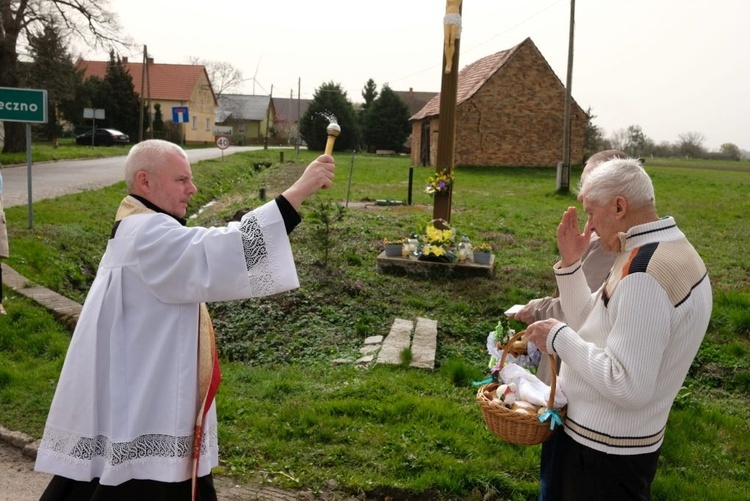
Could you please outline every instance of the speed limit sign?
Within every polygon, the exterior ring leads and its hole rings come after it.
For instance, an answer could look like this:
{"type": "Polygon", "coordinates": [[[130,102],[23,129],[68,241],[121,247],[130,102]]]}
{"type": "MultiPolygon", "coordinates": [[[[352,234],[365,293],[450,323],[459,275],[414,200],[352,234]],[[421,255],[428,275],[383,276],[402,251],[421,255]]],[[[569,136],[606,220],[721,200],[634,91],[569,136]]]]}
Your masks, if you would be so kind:
{"type": "Polygon", "coordinates": [[[219,149],[223,150],[227,149],[230,145],[230,140],[227,136],[221,135],[216,137],[216,144],[219,149]]]}

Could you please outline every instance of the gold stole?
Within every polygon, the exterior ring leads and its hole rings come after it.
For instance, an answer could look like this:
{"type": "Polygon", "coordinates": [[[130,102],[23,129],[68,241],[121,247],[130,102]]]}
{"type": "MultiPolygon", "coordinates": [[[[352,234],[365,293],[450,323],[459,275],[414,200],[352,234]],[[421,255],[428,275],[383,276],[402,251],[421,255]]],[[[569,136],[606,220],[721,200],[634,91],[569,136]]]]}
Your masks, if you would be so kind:
{"type": "Polygon", "coordinates": [[[199,315],[198,377],[199,387],[199,395],[201,406],[196,418],[193,443],[192,493],[192,500],[196,499],[198,465],[200,456],[200,451],[203,434],[203,421],[215,398],[216,393],[221,380],[221,375],[215,341],[214,331],[207,307],[205,303],[201,303],[199,315]]]}
{"type": "MultiPolygon", "coordinates": [[[[192,500],[196,500],[197,490],[197,477],[203,431],[204,419],[214,400],[221,378],[218,357],[215,342],[214,330],[206,304],[200,302],[199,315],[198,374],[199,400],[201,404],[195,422],[192,452],[192,500]]],[[[119,221],[130,215],[156,213],[132,197],[128,196],[121,203],[114,220],[119,221]]]]}

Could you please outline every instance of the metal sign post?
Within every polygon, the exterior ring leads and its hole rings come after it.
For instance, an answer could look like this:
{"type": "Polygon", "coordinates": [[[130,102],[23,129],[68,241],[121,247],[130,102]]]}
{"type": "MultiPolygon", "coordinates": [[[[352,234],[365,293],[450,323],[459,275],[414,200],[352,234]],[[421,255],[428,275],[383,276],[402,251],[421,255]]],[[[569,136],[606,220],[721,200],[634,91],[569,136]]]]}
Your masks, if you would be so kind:
{"type": "MultiPolygon", "coordinates": [[[[189,123],[189,111],[187,106],[173,106],[172,111],[173,123],[189,123]]],[[[180,135],[180,146],[183,146],[184,127],[180,135]]]]}
{"type": "Polygon", "coordinates": [[[216,137],[216,145],[222,152],[222,162],[224,159],[224,150],[226,150],[230,145],[230,138],[224,135],[220,135],[216,137]]]}
{"type": "Polygon", "coordinates": [[[31,123],[47,123],[47,91],[43,89],[28,89],[0,87],[0,121],[19,122],[25,122],[26,140],[27,174],[28,196],[28,213],[29,229],[33,229],[32,179],[31,127],[31,123]]]}
{"type": "Polygon", "coordinates": [[[105,119],[105,109],[84,108],[84,114],[83,112],[84,119],[93,119],[92,128],[92,139],[91,146],[94,147],[95,145],[96,123],[97,119],[101,120],[105,119]]]}

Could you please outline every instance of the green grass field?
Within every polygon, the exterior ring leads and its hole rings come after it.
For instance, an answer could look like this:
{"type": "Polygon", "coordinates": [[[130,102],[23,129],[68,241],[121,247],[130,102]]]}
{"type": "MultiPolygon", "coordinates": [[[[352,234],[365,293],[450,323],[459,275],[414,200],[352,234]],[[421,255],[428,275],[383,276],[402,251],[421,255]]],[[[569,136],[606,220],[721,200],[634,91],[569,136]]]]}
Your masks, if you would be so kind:
{"type": "MultiPolygon", "coordinates": [[[[368,499],[537,499],[539,446],[511,446],[494,437],[484,426],[471,383],[487,376],[486,338],[508,306],[550,293],[555,288],[551,268],[557,257],[554,234],[564,207],[577,204],[574,195],[555,192],[555,169],[457,168],[451,217],[458,234],[494,246],[497,267],[494,277],[456,278],[388,275],[377,272],[375,262],[384,238],[394,239],[422,231],[432,216],[431,199],[422,192],[430,168],[409,166],[409,158],[338,154],[335,186],[304,205],[304,223],[291,235],[302,288],[279,297],[211,304],[219,340],[224,378],[218,397],[222,468],[216,473],[288,488],[367,493],[368,499]],[[438,320],[438,366],[434,372],[398,367],[331,365],[332,358],[356,357],[364,337],[387,333],[394,318],[414,318],[418,315],[438,320]],[[342,219],[326,229],[319,220],[332,213],[329,202],[351,202],[342,219]],[[362,208],[362,201],[407,200],[410,172],[413,177],[413,204],[362,208]]],[[[645,165],[655,184],[659,215],[672,215],[706,261],[714,288],[714,309],[708,333],[672,411],[653,492],[654,500],[742,500],[750,493],[750,276],[745,242],[750,238],[749,162],[737,163],[737,171],[720,164],[648,159],[645,165]]],[[[89,287],[125,186],[123,182],[110,188],[35,203],[35,229],[27,230],[25,207],[7,210],[12,255],[7,263],[23,275],[81,302],[89,287]]],[[[70,335],[49,314],[5,288],[7,317],[0,317],[0,424],[39,437],[70,335]]],[[[277,151],[242,153],[192,166],[199,192],[191,202],[192,224],[223,225],[233,214],[258,206],[261,185],[272,198],[302,171],[291,151],[282,165],[277,151]],[[273,166],[255,173],[253,162],[271,161],[273,166]]],[[[305,165],[315,155],[302,151],[298,163],[305,165]]],[[[574,170],[573,187],[581,170],[574,170]]]]}

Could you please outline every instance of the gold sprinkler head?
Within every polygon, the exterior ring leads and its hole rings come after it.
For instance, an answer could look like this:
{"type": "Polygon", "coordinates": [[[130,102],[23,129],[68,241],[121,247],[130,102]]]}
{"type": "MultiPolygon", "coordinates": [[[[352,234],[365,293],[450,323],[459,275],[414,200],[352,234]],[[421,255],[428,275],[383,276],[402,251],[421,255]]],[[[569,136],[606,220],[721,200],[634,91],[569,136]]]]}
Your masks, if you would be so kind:
{"type": "Polygon", "coordinates": [[[336,137],[341,133],[341,127],[335,122],[330,122],[326,130],[328,135],[325,150],[325,154],[330,155],[332,154],[335,141],[336,137]]]}

